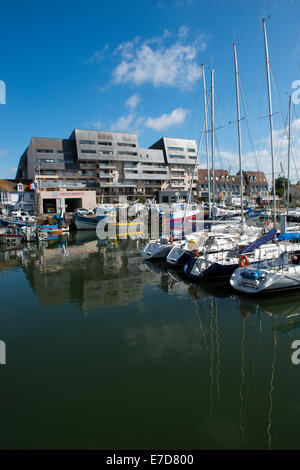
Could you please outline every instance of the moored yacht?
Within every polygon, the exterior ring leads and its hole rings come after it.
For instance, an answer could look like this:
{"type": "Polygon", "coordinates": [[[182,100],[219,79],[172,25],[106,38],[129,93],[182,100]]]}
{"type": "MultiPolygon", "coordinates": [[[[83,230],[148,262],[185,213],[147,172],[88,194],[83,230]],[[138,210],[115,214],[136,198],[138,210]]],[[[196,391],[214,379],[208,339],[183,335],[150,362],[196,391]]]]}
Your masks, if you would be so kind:
{"type": "Polygon", "coordinates": [[[264,260],[270,260],[274,259],[284,252],[296,252],[298,245],[291,242],[276,241],[272,243],[268,243],[276,238],[276,228],[272,230],[248,245],[237,244],[236,247],[229,250],[210,254],[190,260],[184,267],[184,273],[189,277],[200,280],[211,280],[222,277],[230,277],[237,268],[253,263],[264,260]]]}
{"type": "Polygon", "coordinates": [[[245,268],[240,268],[235,271],[231,277],[230,282],[231,286],[237,291],[253,295],[300,288],[300,250],[289,253],[286,251],[281,254],[277,259],[255,263],[249,267],[245,268]]]}
{"type": "Polygon", "coordinates": [[[173,241],[172,237],[166,238],[168,237],[161,237],[158,239],[149,241],[143,248],[141,251],[141,254],[144,259],[157,259],[164,260],[172,248],[173,246],[173,241]]]}

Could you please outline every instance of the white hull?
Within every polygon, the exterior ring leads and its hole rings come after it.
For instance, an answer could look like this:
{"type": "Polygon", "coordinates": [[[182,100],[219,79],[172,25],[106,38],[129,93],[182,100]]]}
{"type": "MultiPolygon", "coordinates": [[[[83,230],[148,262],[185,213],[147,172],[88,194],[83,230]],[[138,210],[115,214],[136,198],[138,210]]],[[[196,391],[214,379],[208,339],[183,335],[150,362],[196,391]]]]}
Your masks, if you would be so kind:
{"type": "MultiPolygon", "coordinates": [[[[219,265],[219,271],[224,270],[225,276],[228,271],[231,276],[230,266],[233,266],[233,268],[239,264],[239,257],[233,254],[231,250],[228,251],[223,251],[212,253],[207,256],[200,257],[195,260],[193,267],[190,273],[193,277],[201,277],[205,276],[206,272],[211,266],[215,265],[215,266],[219,265]]],[[[250,264],[261,262],[261,260],[274,260],[285,252],[292,252],[296,250],[296,245],[292,243],[288,244],[278,243],[277,245],[273,244],[267,244],[263,245],[259,248],[255,249],[252,253],[248,253],[247,256],[250,264]]]]}
{"type": "Polygon", "coordinates": [[[165,245],[158,240],[154,240],[156,241],[151,241],[145,245],[146,246],[142,249],[141,254],[144,259],[162,259],[166,258],[172,247],[172,246],[168,241],[165,245]]]}
{"type": "Polygon", "coordinates": [[[300,288],[300,264],[287,264],[287,260],[283,257],[289,258],[287,253],[272,262],[257,263],[249,268],[240,268],[235,271],[231,278],[230,282],[233,288],[240,292],[248,294],[256,295],[261,293],[265,293],[300,288]]]}

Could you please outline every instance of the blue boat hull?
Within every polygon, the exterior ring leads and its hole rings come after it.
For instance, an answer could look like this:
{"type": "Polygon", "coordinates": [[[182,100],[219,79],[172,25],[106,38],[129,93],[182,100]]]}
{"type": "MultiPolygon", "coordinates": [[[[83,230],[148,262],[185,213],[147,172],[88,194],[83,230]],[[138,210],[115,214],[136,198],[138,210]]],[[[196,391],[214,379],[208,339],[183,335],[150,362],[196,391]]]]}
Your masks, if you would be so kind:
{"type": "Polygon", "coordinates": [[[77,215],[73,215],[73,219],[76,226],[77,230],[96,230],[98,222],[106,218],[106,216],[99,216],[89,217],[77,215]]]}
{"type": "Polygon", "coordinates": [[[223,265],[218,263],[214,263],[207,268],[198,275],[192,274],[192,270],[195,263],[197,259],[192,259],[186,263],[184,267],[184,272],[187,277],[194,279],[206,281],[204,280],[210,280],[222,278],[226,278],[231,277],[232,273],[240,266],[237,264],[223,265]]]}
{"type": "Polygon", "coordinates": [[[169,265],[175,268],[177,268],[185,266],[190,260],[194,259],[194,255],[191,252],[187,251],[181,255],[177,260],[175,264],[173,263],[168,262],[168,259],[167,261],[169,265]]]}

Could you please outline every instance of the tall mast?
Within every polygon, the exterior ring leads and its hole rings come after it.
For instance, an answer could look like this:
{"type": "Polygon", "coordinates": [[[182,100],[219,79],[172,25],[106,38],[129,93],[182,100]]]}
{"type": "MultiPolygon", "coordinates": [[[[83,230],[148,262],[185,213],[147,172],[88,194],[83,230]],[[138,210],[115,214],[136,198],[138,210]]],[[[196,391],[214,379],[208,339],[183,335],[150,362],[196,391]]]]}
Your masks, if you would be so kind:
{"type": "Polygon", "coordinates": [[[241,210],[241,221],[243,225],[244,223],[244,214],[243,193],[243,183],[242,160],[242,155],[241,140],[240,117],[240,113],[239,90],[239,76],[237,58],[236,48],[236,44],[234,42],[233,44],[234,57],[235,69],[235,73],[236,95],[237,116],[238,138],[239,161],[240,181],[240,188],[241,210]]]}
{"type": "Polygon", "coordinates": [[[264,35],[265,49],[266,64],[267,78],[268,93],[269,111],[269,116],[270,138],[271,162],[272,162],[272,172],[273,194],[274,220],[274,227],[276,227],[276,194],[275,181],[274,160],[273,137],[273,132],[272,109],[271,91],[270,76],[270,67],[268,47],[266,27],[266,22],[265,18],[262,19],[264,35]]]}
{"type": "Polygon", "coordinates": [[[209,217],[209,220],[211,217],[211,203],[210,178],[209,157],[209,151],[208,134],[207,113],[207,104],[206,87],[205,72],[204,63],[202,63],[202,70],[203,86],[204,104],[205,128],[206,146],[206,150],[207,170],[208,192],[209,217]]]}
{"type": "Polygon", "coordinates": [[[292,107],[291,94],[289,97],[289,119],[288,138],[288,171],[287,180],[288,178],[287,185],[287,199],[286,203],[287,207],[287,216],[289,212],[289,202],[290,178],[290,153],[291,147],[290,149],[291,133],[291,115],[292,107]]]}
{"type": "Polygon", "coordinates": [[[211,72],[211,147],[212,167],[212,195],[213,209],[215,206],[215,179],[214,158],[214,69],[212,69],[211,72]]]}

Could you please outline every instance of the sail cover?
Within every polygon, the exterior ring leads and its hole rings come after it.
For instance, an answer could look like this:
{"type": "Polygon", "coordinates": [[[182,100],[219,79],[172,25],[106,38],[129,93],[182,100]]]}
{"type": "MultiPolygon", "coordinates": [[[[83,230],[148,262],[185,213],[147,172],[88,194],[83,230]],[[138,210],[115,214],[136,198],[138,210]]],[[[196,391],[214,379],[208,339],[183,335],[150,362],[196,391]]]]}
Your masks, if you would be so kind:
{"type": "Polygon", "coordinates": [[[280,241],[289,240],[300,240],[300,233],[298,232],[292,232],[290,233],[285,233],[278,236],[278,238],[280,241]]]}
{"type": "Polygon", "coordinates": [[[277,234],[277,231],[275,227],[268,232],[253,242],[251,243],[241,251],[241,254],[244,254],[252,252],[253,250],[258,248],[262,245],[266,243],[267,243],[275,238],[277,234]]]}

